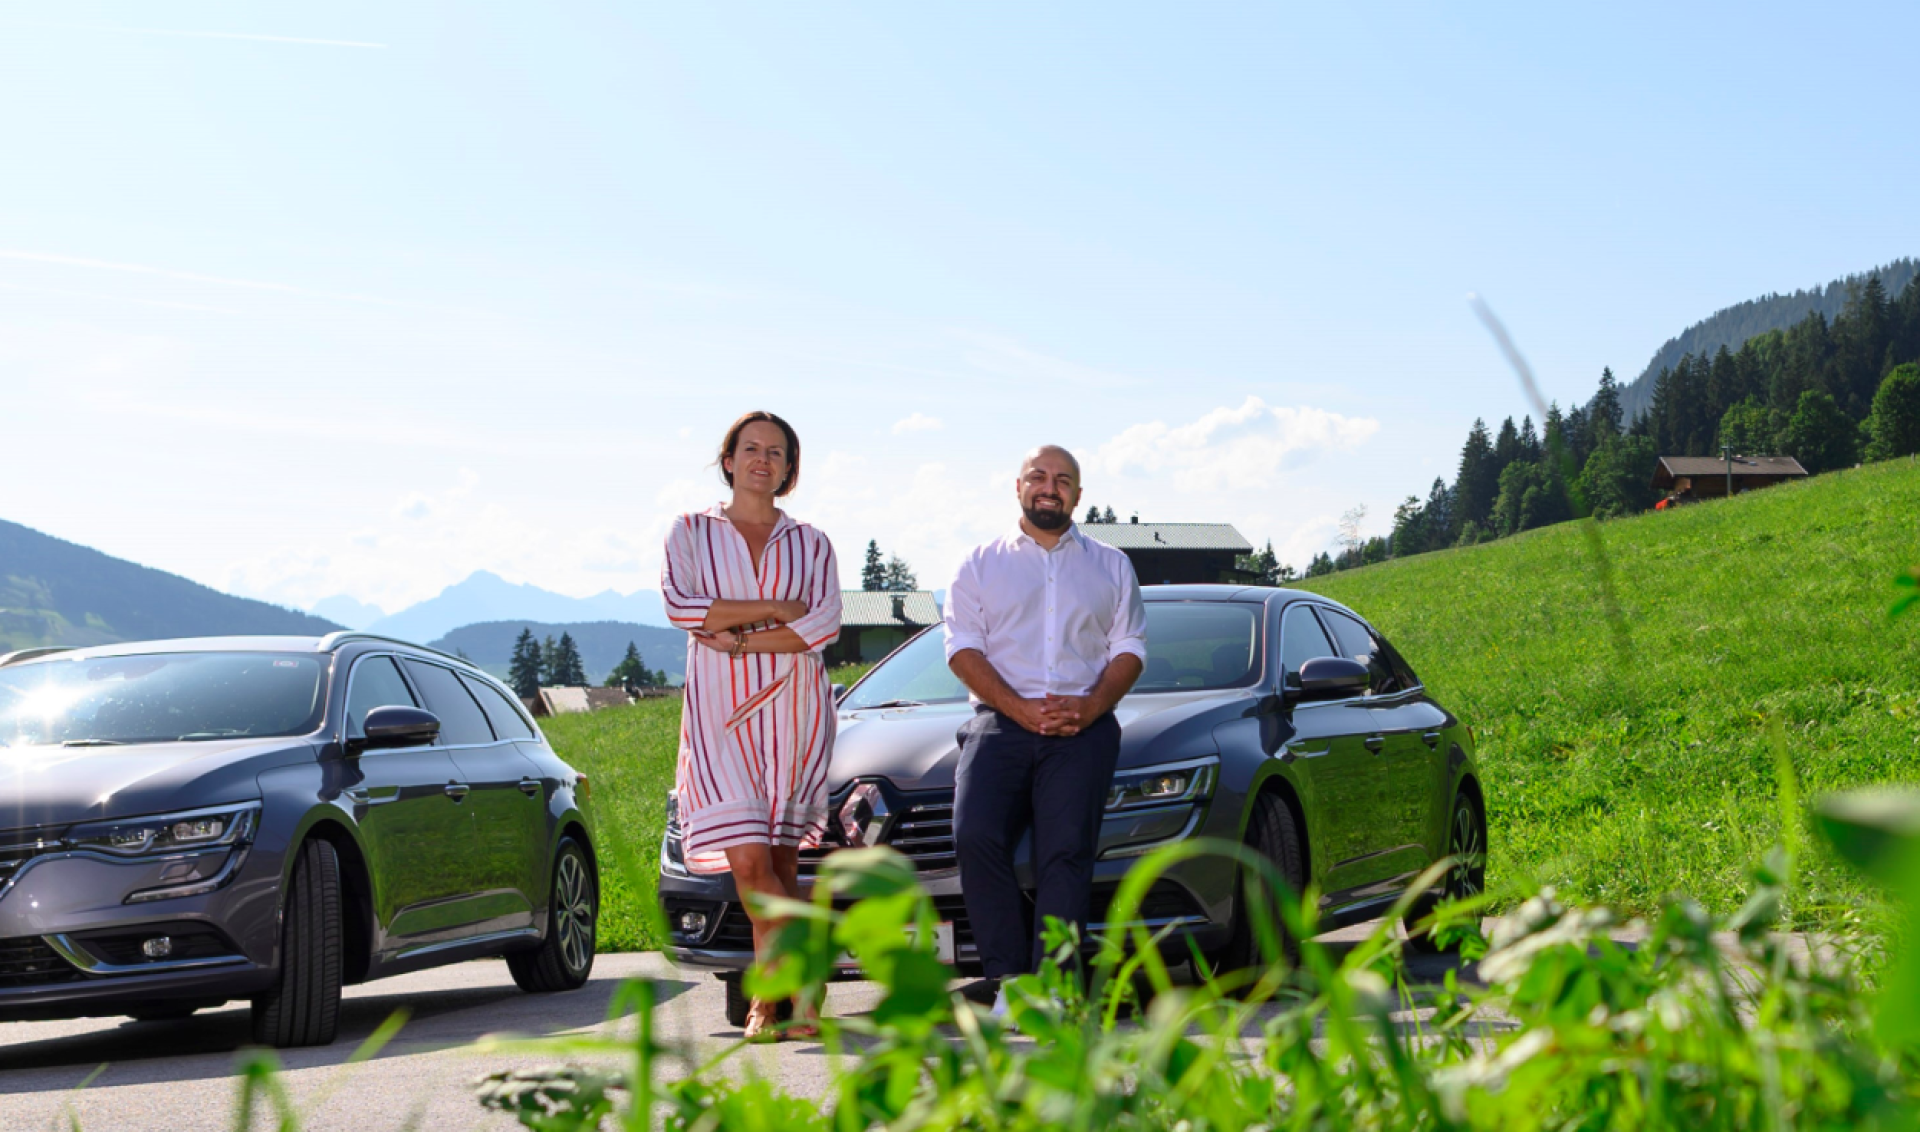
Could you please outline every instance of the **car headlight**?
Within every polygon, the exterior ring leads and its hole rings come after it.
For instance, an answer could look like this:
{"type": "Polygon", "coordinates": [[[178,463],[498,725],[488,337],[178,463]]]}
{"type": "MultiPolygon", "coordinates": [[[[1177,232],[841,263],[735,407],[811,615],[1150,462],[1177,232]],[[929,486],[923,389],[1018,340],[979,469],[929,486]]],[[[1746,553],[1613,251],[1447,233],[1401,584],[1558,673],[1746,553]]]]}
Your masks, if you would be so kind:
{"type": "Polygon", "coordinates": [[[1219,761],[1217,755],[1206,758],[1120,771],[1114,775],[1106,804],[1108,812],[1204,800],[1209,797],[1217,780],[1219,761]]]}
{"type": "Polygon", "coordinates": [[[81,824],[72,828],[65,837],[71,848],[92,850],[118,856],[147,856],[186,852],[245,843],[250,839],[261,803],[249,802],[244,804],[145,817],[118,819],[81,824]]]}

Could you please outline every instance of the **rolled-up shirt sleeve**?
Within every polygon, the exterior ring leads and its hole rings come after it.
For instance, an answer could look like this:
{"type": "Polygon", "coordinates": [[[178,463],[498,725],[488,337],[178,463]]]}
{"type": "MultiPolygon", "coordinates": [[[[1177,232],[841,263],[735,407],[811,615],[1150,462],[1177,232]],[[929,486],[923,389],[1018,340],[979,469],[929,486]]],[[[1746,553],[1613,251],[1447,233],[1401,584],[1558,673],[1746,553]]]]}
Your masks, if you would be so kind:
{"type": "Polygon", "coordinates": [[[1144,603],[1136,575],[1130,560],[1121,557],[1116,567],[1118,596],[1111,626],[1109,630],[1107,662],[1110,664],[1121,655],[1133,655],[1145,663],[1147,655],[1144,603]]]}
{"type": "Polygon", "coordinates": [[[806,642],[810,651],[819,652],[839,638],[842,615],[842,598],[835,553],[829,540],[822,534],[817,537],[818,545],[810,550],[807,565],[808,613],[787,625],[806,642]]]}
{"type": "Polygon", "coordinates": [[[699,592],[699,537],[688,515],[681,515],[675,521],[667,536],[662,577],[663,606],[668,619],[674,626],[687,630],[700,629],[715,598],[699,592]]]}
{"type": "Polygon", "coordinates": [[[986,622],[976,564],[971,556],[962,561],[948,590],[944,620],[945,654],[949,662],[960,651],[970,649],[986,653],[986,622]]]}

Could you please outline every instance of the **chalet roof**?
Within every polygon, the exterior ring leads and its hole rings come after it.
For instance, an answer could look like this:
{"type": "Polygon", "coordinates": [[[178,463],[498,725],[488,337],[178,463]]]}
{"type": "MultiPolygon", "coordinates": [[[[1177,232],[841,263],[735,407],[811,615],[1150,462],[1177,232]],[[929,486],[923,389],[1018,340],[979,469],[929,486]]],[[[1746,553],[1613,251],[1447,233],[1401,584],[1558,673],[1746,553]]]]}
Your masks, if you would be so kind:
{"type": "Polygon", "coordinates": [[[854,590],[842,592],[842,628],[921,627],[936,624],[941,620],[941,615],[932,593],[928,591],[907,591],[903,592],[854,590]]]}
{"type": "Polygon", "coordinates": [[[1231,524],[1219,523],[1123,523],[1082,524],[1077,528],[1086,536],[1121,550],[1229,551],[1238,554],[1252,553],[1254,547],[1231,524]]]}
{"type": "MultiPolygon", "coordinates": [[[[1745,456],[1737,455],[1733,458],[1732,473],[1736,478],[1745,475],[1784,476],[1803,476],[1808,474],[1795,458],[1784,456],[1745,456]]],[[[1727,475],[1727,463],[1722,456],[1661,456],[1658,461],[1668,476],[1692,476],[1727,475]]]]}

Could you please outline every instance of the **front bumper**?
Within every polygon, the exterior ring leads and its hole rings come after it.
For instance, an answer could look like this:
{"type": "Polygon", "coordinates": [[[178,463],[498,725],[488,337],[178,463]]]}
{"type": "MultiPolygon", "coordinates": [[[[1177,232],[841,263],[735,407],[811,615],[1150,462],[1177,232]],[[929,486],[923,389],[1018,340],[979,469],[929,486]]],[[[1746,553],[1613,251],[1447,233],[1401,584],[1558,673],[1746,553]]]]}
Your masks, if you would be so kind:
{"type": "Polygon", "coordinates": [[[28,860],[0,887],[0,1020],[119,1015],[147,1005],[210,1004],[260,993],[274,980],[278,877],[269,857],[244,846],[124,859],[85,850],[53,851],[28,860]],[[128,899],[135,894],[178,886],[183,877],[216,882],[218,887],[194,895],[128,899]]]}

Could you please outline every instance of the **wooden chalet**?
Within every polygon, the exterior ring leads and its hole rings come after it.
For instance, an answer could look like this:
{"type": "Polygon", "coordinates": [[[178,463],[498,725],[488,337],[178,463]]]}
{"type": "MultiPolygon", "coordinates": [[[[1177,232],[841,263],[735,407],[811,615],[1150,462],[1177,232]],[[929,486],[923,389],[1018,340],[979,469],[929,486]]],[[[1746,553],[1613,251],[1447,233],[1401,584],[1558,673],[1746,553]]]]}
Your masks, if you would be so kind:
{"type": "MultiPolygon", "coordinates": [[[[1652,481],[1652,487],[1671,496],[1682,495],[1694,499],[1724,498],[1728,493],[1729,465],[1724,457],[1661,456],[1658,461],[1652,481]]],[[[1736,456],[1731,461],[1732,490],[1734,494],[1808,476],[1808,472],[1794,458],[1783,456],[1736,456]]]]}
{"type": "Polygon", "coordinates": [[[1254,547],[1229,523],[1141,523],[1136,520],[1124,523],[1081,524],[1076,528],[1085,536],[1122,550],[1132,563],[1140,584],[1244,583],[1248,578],[1235,567],[1238,556],[1254,553],[1254,547]]]}

